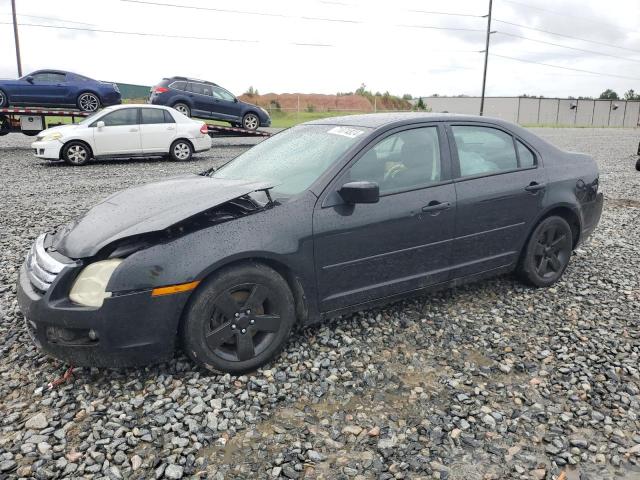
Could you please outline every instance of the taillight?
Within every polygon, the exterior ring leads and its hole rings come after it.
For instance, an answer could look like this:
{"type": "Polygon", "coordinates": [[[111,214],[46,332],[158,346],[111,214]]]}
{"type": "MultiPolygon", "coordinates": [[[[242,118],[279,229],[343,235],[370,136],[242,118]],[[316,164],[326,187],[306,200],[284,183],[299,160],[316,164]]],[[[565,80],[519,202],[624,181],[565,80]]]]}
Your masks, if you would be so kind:
{"type": "Polygon", "coordinates": [[[202,125],[200,129],[200,133],[204,134],[208,134],[208,128],[207,124],[202,124],[202,125]]]}
{"type": "Polygon", "coordinates": [[[169,89],[165,87],[155,87],[154,89],[154,93],[161,94],[159,93],[164,93],[169,91],[169,89]]]}

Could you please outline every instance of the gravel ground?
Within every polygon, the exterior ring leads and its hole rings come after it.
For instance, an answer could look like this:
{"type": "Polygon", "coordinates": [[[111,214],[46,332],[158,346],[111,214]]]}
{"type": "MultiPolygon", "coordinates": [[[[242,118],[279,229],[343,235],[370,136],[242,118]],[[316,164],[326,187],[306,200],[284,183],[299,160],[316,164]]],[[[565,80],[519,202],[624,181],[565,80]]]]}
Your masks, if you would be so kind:
{"type": "Polygon", "coordinates": [[[78,169],[35,161],[28,147],[31,139],[17,135],[0,137],[0,252],[0,477],[81,478],[323,478],[557,479],[563,471],[568,479],[640,478],[640,335],[637,328],[640,321],[640,173],[634,170],[632,156],[640,139],[639,129],[541,129],[536,132],[561,147],[593,154],[600,165],[606,200],[604,216],[594,237],[576,252],[563,280],[551,289],[526,288],[509,276],[368,311],[295,333],[284,353],[268,367],[248,376],[210,375],[198,370],[180,354],[171,362],[142,369],[111,370],[77,369],[71,381],[49,391],[46,384],[64,373],[66,366],[37,352],[24,330],[15,295],[16,273],[30,244],[40,232],[71,219],[116,190],[178,173],[196,172],[226,160],[246,148],[246,140],[216,140],[216,148],[187,164],[145,160],[95,163],[78,169]]]}

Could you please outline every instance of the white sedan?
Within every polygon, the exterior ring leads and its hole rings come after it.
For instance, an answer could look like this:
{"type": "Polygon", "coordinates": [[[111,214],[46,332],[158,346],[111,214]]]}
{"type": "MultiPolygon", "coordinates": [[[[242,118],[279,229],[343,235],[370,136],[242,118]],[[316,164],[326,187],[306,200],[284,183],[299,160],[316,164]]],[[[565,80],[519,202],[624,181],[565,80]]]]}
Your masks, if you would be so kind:
{"type": "Polygon", "coordinates": [[[63,125],[44,130],[37,136],[36,141],[32,144],[36,157],[51,160],[63,160],[72,165],[83,165],[93,158],[111,157],[168,156],[178,161],[185,161],[190,159],[193,153],[205,151],[211,148],[212,141],[205,123],[193,120],[171,108],[162,106],[129,104],[109,107],[88,117],[78,124],[63,125]]]}

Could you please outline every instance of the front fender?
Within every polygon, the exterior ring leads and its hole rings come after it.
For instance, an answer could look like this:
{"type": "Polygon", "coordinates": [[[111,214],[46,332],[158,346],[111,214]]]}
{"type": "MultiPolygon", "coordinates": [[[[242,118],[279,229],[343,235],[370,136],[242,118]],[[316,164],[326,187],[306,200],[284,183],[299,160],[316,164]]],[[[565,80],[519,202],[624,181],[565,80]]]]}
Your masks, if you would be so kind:
{"type": "Polygon", "coordinates": [[[169,241],[158,238],[158,243],[128,256],[115,272],[108,285],[108,291],[119,292],[152,289],[158,287],[203,280],[224,266],[244,260],[262,260],[282,267],[293,274],[301,284],[310,303],[315,300],[315,275],[313,259],[312,213],[316,198],[312,193],[307,191],[299,197],[252,214],[189,233],[169,241]]]}

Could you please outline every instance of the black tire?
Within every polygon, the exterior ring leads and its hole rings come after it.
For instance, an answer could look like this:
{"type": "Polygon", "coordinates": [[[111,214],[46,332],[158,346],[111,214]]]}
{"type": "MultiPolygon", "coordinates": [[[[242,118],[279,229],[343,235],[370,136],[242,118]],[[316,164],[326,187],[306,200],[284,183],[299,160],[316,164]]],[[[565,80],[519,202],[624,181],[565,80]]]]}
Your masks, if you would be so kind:
{"type": "Polygon", "coordinates": [[[10,133],[10,123],[8,118],[3,115],[0,115],[0,136],[2,136],[6,135],[10,133]]]}
{"type": "Polygon", "coordinates": [[[258,115],[252,112],[249,112],[243,116],[242,123],[242,127],[247,130],[255,131],[260,125],[260,121],[258,115]]]}
{"type": "Polygon", "coordinates": [[[2,90],[0,90],[0,108],[4,108],[8,106],[9,102],[8,101],[8,97],[6,93],[2,90]]]}
{"type": "Polygon", "coordinates": [[[91,159],[92,155],[91,148],[86,143],[79,141],[71,141],[63,146],[62,155],[63,160],[68,164],[74,166],[81,166],[86,164],[91,159]]]}
{"type": "Polygon", "coordinates": [[[640,158],[638,158],[638,159],[635,166],[636,168],[636,170],[640,171],[640,158]]]}
{"type": "Polygon", "coordinates": [[[179,112],[190,118],[191,116],[191,111],[190,107],[186,104],[181,102],[179,102],[175,104],[171,107],[173,108],[179,112]]]}
{"type": "Polygon", "coordinates": [[[525,248],[519,267],[519,274],[523,281],[537,287],[547,287],[555,283],[561,278],[569,263],[573,247],[573,236],[571,228],[565,219],[557,216],[551,216],[542,220],[535,228],[525,248]]]}
{"type": "Polygon", "coordinates": [[[86,112],[95,112],[100,109],[101,104],[100,99],[97,95],[91,92],[83,92],[78,96],[77,101],[77,105],[80,110],[86,112]]]}
{"type": "Polygon", "coordinates": [[[251,262],[230,267],[222,270],[201,284],[191,298],[181,325],[181,341],[186,354],[196,363],[208,370],[238,374],[254,370],[263,365],[280,353],[286,343],[295,321],[295,309],[293,296],[286,281],[276,271],[265,265],[251,262]]]}
{"type": "Polygon", "coordinates": [[[171,159],[175,161],[183,162],[188,161],[192,158],[193,152],[193,148],[192,144],[188,140],[180,139],[173,142],[170,148],[169,154],[171,159]]]}

